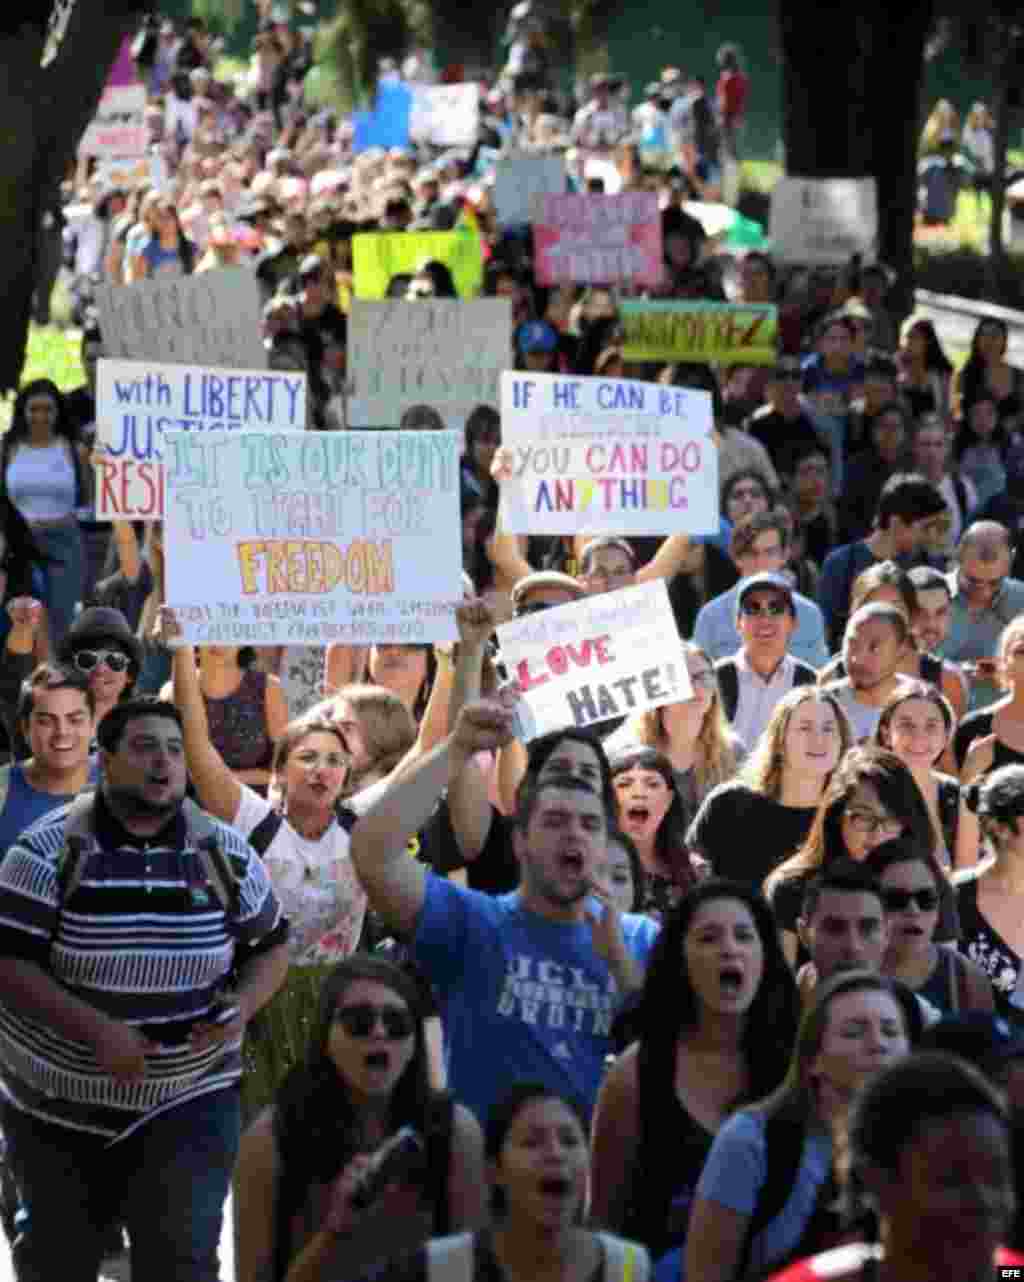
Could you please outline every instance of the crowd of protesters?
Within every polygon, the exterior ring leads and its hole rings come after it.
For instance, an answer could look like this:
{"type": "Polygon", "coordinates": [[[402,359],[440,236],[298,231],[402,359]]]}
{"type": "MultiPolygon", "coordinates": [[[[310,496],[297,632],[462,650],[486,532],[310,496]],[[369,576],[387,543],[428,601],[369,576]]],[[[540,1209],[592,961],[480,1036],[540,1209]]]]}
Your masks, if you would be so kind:
{"type": "MultiPolygon", "coordinates": [[[[736,179],[749,86],[735,46],[721,47],[712,89],[699,68],[664,67],[632,114],[620,80],[598,75],[572,103],[558,83],[548,22],[528,1],[512,11],[506,64],[488,84],[475,147],[354,150],[351,122],[305,106],[310,44],[289,13],[265,9],[244,83],[218,80],[205,24],[149,21],[132,47],[147,87],[152,177],[126,189],[82,167],[66,185],[65,242],[89,381],[68,395],[44,379],[22,388],[0,451],[0,697],[8,762],[0,771],[0,1200],[17,1278],[95,1282],[104,1255],[128,1242],[136,1279],[213,1282],[229,1186],[239,1282],[537,1282],[721,1282],[760,1277],[980,1278],[1024,1262],[1016,1204],[1024,1147],[1024,578],[1017,578],[1024,518],[1023,372],[1008,364],[1006,325],[984,319],[956,373],[929,321],[890,315],[882,265],[783,270],[767,252],[725,253],[699,217],[736,179]],[[570,538],[508,534],[497,512],[509,471],[496,406],[469,415],[461,471],[463,584],[455,644],[194,649],[166,600],[162,527],[95,521],[90,491],[102,333],[89,304],[95,284],[247,265],[263,287],[267,363],[309,375],[311,431],[347,430],[347,324],[355,233],[450,228],[461,222],[483,241],[485,294],[513,300],[512,368],[643,379],[710,394],[721,491],[716,535],[624,538],[595,527],[570,538]],[[494,155],[507,144],[564,153],[568,181],[597,195],[615,181],[659,193],[664,256],[659,298],[778,304],[778,357],[769,367],[637,364],[625,358],[618,305],[629,284],[540,288],[532,277],[530,228],[500,226],[492,199],[494,155]],[[657,579],[667,584],[689,696],[629,718],[518,741],[520,687],[506,679],[494,632],[499,623],[657,579]]],[[[393,298],[458,297],[447,267],[428,260],[390,286],[393,298]]],[[[381,80],[433,78],[429,55],[381,66],[381,80]]],[[[416,406],[403,428],[445,426],[434,407],[416,406]]]]}

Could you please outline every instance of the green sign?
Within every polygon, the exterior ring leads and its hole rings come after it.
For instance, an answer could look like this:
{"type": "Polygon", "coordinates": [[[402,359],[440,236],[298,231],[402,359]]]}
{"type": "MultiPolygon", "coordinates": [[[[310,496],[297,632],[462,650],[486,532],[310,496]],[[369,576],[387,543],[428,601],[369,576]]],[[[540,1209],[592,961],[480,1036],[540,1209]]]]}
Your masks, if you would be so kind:
{"type": "Polygon", "coordinates": [[[694,362],[728,364],[771,365],[777,360],[777,307],[772,305],[646,300],[631,300],[619,304],[625,335],[623,356],[628,361],[694,362]]]}

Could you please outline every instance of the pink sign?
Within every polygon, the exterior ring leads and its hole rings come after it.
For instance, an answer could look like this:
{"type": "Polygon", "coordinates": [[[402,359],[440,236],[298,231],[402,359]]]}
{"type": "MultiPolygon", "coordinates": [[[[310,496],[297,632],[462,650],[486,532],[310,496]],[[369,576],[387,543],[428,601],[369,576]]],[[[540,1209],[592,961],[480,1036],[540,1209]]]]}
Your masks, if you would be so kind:
{"type": "Polygon", "coordinates": [[[631,192],[614,195],[537,193],[533,203],[534,263],[539,285],[568,283],[657,285],[662,277],[662,251],[661,228],[657,194],[652,192],[631,192]]]}
{"type": "Polygon", "coordinates": [[[120,87],[140,83],[137,68],[131,54],[132,40],[126,37],[121,45],[107,80],[107,87],[120,87]]]}

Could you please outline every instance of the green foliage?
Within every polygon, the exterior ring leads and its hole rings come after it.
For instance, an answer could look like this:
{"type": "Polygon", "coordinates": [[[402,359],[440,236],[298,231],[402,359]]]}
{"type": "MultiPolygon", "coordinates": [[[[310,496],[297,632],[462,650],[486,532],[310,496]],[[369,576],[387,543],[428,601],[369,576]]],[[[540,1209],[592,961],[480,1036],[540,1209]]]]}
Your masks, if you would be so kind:
{"type": "Polygon", "coordinates": [[[348,108],[366,99],[374,84],[379,60],[385,57],[400,58],[421,39],[425,38],[426,7],[411,0],[350,0],[334,19],[322,29],[317,41],[317,55],[328,81],[333,76],[336,96],[343,107],[348,108]]]}

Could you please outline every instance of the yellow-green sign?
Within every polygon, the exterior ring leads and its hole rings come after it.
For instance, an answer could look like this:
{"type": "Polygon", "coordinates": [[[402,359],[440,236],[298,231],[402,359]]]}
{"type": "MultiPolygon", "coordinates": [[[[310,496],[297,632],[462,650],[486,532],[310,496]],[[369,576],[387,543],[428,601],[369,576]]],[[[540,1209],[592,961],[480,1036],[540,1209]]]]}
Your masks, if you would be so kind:
{"type": "Polygon", "coordinates": [[[623,356],[628,361],[652,361],[763,365],[774,364],[777,358],[777,309],[775,305],[755,305],[649,300],[622,301],[620,311],[625,335],[623,356]]]}
{"type": "Polygon", "coordinates": [[[395,275],[414,273],[426,260],[435,259],[447,265],[452,273],[458,295],[462,298],[472,298],[479,293],[483,279],[483,259],[479,235],[469,227],[449,232],[364,233],[354,236],[352,241],[354,286],[355,296],[364,299],[382,299],[386,297],[389,283],[395,275]]]}

